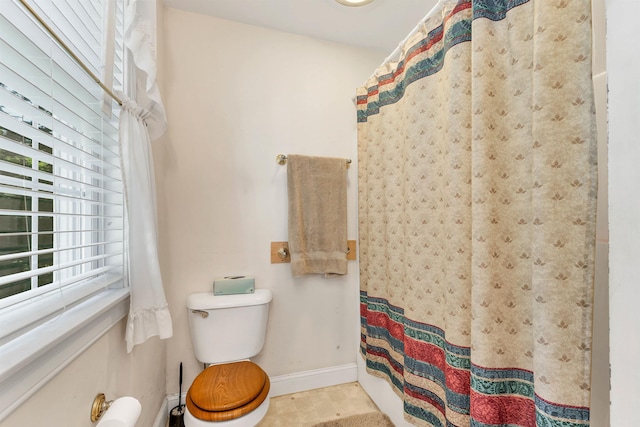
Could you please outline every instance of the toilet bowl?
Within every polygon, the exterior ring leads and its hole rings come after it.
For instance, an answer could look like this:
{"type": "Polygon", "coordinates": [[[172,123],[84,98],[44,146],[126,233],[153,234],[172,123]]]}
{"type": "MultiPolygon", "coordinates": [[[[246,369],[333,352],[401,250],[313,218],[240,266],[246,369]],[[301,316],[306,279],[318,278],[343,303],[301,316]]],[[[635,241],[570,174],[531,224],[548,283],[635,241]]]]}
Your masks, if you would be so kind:
{"type": "Polygon", "coordinates": [[[187,393],[184,421],[186,427],[254,427],[265,416],[269,406],[270,381],[268,376],[259,366],[247,359],[260,353],[263,346],[268,315],[268,307],[272,297],[270,291],[261,289],[252,294],[215,296],[211,293],[200,293],[190,295],[187,300],[190,329],[196,357],[199,361],[211,365],[202,371],[194,380],[187,393]]]}
{"type": "Polygon", "coordinates": [[[269,407],[269,399],[266,399],[260,406],[250,413],[241,417],[227,421],[215,422],[201,420],[196,418],[190,413],[188,409],[185,412],[184,417],[185,427],[255,427],[265,416],[269,407]]]}
{"type": "Polygon", "coordinates": [[[193,382],[187,394],[186,401],[186,406],[190,416],[202,422],[193,424],[194,426],[204,425],[211,426],[213,422],[215,426],[252,425],[253,420],[257,423],[268,409],[270,384],[267,374],[257,365],[249,361],[237,362],[210,366],[201,373],[193,382]]]}

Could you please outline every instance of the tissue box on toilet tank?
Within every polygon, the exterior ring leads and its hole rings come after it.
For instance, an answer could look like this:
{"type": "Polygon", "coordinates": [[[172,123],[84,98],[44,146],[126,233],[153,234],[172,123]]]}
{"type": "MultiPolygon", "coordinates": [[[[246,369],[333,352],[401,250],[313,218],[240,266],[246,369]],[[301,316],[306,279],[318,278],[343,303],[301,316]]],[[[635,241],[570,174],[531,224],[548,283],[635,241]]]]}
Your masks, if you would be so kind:
{"type": "Polygon", "coordinates": [[[214,291],[214,295],[222,295],[243,294],[254,293],[255,289],[255,282],[253,277],[245,276],[229,276],[221,278],[216,278],[213,285],[214,291]]]}

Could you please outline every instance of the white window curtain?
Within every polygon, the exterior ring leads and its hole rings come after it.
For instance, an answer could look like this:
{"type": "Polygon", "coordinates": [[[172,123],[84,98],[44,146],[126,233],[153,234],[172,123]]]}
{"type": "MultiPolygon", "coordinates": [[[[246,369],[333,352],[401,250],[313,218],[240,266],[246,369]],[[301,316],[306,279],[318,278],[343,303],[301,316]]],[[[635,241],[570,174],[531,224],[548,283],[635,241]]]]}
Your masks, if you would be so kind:
{"type": "Polygon", "coordinates": [[[128,227],[127,246],[128,277],[130,288],[130,310],[126,332],[127,351],[131,352],[134,346],[154,336],[164,339],[172,337],[172,323],[163,288],[157,250],[157,225],[154,174],[151,152],[151,141],[161,136],[166,131],[166,117],[156,80],[156,0],[129,0],[125,12],[125,53],[129,55],[132,81],[130,93],[121,94],[123,106],[120,118],[120,137],[123,179],[124,179],[128,227]]]}

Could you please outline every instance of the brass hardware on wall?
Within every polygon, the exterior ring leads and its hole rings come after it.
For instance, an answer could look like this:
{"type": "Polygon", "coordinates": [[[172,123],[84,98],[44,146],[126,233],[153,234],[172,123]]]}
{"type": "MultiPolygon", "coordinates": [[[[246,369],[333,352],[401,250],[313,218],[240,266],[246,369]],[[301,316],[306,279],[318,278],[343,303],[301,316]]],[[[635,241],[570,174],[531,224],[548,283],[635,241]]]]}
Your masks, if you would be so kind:
{"type": "MultiPolygon", "coordinates": [[[[271,264],[280,263],[290,263],[291,261],[290,254],[288,246],[288,242],[271,242],[271,264]]],[[[357,260],[356,245],[356,240],[347,240],[346,256],[347,260],[357,260]]]]}
{"type": "Polygon", "coordinates": [[[105,395],[103,393],[99,393],[94,399],[91,410],[90,418],[91,422],[95,422],[108,410],[111,405],[113,401],[106,401],[105,395]]]}
{"type": "MultiPolygon", "coordinates": [[[[287,156],[283,154],[280,154],[276,156],[276,162],[280,165],[285,165],[287,161],[287,156]]],[[[352,160],[350,159],[345,159],[346,163],[347,163],[347,167],[350,167],[352,160]]]]}
{"type": "Polygon", "coordinates": [[[282,260],[286,260],[289,256],[289,252],[287,248],[283,247],[281,247],[277,252],[278,257],[282,260]]]}
{"type": "Polygon", "coordinates": [[[271,264],[278,263],[290,263],[291,261],[288,248],[288,242],[271,242],[271,264]]]}

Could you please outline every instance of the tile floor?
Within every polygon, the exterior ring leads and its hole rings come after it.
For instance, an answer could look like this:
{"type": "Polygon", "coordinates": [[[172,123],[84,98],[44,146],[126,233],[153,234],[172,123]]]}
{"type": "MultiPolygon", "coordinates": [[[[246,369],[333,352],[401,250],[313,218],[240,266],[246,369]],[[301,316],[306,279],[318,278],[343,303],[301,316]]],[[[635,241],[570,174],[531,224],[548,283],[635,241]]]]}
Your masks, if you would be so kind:
{"type": "Polygon", "coordinates": [[[319,422],[379,410],[367,394],[357,382],[334,386],[271,398],[269,410],[263,419],[257,427],[309,427],[319,422]]]}

